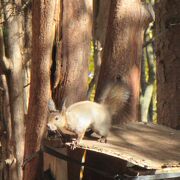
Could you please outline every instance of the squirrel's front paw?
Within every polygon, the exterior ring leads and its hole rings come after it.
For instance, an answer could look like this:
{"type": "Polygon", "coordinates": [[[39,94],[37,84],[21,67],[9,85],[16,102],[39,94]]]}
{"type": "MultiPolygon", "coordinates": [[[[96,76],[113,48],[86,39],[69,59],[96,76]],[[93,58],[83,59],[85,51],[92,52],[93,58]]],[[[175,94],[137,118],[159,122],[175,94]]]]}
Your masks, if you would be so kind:
{"type": "Polygon", "coordinates": [[[65,144],[68,145],[72,151],[73,150],[76,149],[78,143],[77,139],[72,139],[72,142],[69,142],[65,144]]]}
{"type": "Polygon", "coordinates": [[[98,142],[105,143],[107,143],[107,141],[106,137],[102,136],[102,137],[98,139],[98,142]]]}

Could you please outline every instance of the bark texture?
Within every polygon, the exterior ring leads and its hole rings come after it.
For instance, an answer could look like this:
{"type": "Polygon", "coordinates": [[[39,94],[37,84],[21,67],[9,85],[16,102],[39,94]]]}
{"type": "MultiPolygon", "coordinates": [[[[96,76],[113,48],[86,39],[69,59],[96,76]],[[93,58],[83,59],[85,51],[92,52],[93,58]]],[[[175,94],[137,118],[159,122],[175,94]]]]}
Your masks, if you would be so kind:
{"type": "Polygon", "coordinates": [[[96,86],[98,80],[100,68],[102,60],[102,54],[104,47],[106,35],[107,28],[109,15],[109,12],[111,1],[107,0],[93,0],[93,35],[94,53],[94,74],[93,78],[90,83],[89,86],[87,96],[89,100],[90,98],[90,96],[93,89],[94,85],[96,86]]]}
{"type": "MultiPolygon", "coordinates": [[[[34,0],[32,3],[32,53],[31,76],[30,99],[28,113],[28,118],[26,130],[25,143],[25,159],[32,156],[35,153],[39,152],[46,124],[48,109],[47,103],[50,97],[50,75],[51,59],[54,36],[55,26],[54,18],[56,1],[48,0],[42,0],[38,1],[34,0]]],[[[29,180],[42,179],[41,174],[42,166],[42,162],[39,153],[38,156],[34,158],[25,165],[24,174],[24,180],[29,180]]]]}
{"type": "Polygon", "coordinates": [[[62,35],[62,66],[63,76],[61,85],[57,88],[59,89],[56,95],[56,98],[58,102],[57,107],[60,108],[65,99],[66,106],[67,106],[78,101],[83,100],[86,98],[87,89],[88,85],[88,62],[90,55],[90,44],[92,29],[92,5],[91,1],[87,1],[79,0],[81,1],[73,0],[63,1],[63,12],[62,35]]]}
{"type": "MultiPolygon", "coordinates": [[[[92,1],[74,0],[67,0],[69,1],[64,0],[63,3],[62,31],[62,74],[63,72],[61,84],[57,88],[55,95],[55,99],[58,109],[60,109],[64,101],[67,107],[72,104],[79,101],[86,99],[87,90],[88,86],[88,62],[90,55],[90,47],[92,28],[92,1]]],[[[79,179],[80,167],[71,163],[68,166],[68,180],[74,180],[79,179]]],[[[69,153],[67,154],[79,160],[81,159],[81,154],[78,152],[69,153]]]]}
{"type": "Polygon", "coordinates": [[[151,18],[149,11],[145,8],[139,0],[115,0],[111,1],[110,12],[107,32],[106,37],[105,45],[103,53],[102,62],[96,93],[96,100],[98,100],[100,96],[102,91],[109,81],[114,81],[118,77],[124,81],[128,84],[131,90],[131,98],[129,103],[125,110],[121,112],[114,118],[113,123],[123,123],[129,121],[138,121],[139,100],[140,78],[140,64],[142,50],[143,36],[144,30],[148,23],[151,18]]]}
{"type": "Polygon", "coordinates": [[[11,178],[9,179],[22,179],[22,170],[21,166],[23,161],[24,149],[24,115],[23,92],[23,74],[22,57],[21,53],[22,37],[22,18],[18,10],[21,6],[21,0],[9,1],[4,0],[2,2],[4,6],[4,13],[5,27],[7,31],[6,42],[7,47],[6,48],[6,54],[8,58],[5,57],[5,53],[4,56],[3,61],[8,60],[11,65],[11,67],[6,75],[7,75],[8,88],[9,92],[9,99],[12,124],[12,132],[13,136],[12,137],[14,149],[14,155],[16,159],[13,161],[13,165],[11,167],[11,178]],[[15,171],[12,169],[15,168],[15,171]]]}
{"type": "Polygon", "coordinates": [[[167,0],[160,0],[156,5],[156,41],[157,73],[157,103],[158,123],[166,125],[175,128],[180,129],[180,95],[179,97],[180,89],[180,77],[179,73],[180,65],[180,43],[179,45],[180,35],[179,33],[180,29],[180,1],[176,0],[169,1],[167,0]]]}
{"type": "Polygon", "coordinates": [[[31,60],[32,42],[32,2],[31,0],[27,1],[28,0],[23,0],[24,8],[22,14],[23,12],[23,30],[24,34],[23,41],[23,58],[24,76],[24,111],[25,115],[27,115],[28,109],[29,100],[30,82],[30,68],[31,60]]]}
{"type": "Polygon", "coordinates": [[[93,38],[94,40],[98,40],[100,43],[101,48],[103,48],[105,43],[105,39],[106,35],[108,22],[109,14],[110,7],[111,1],[107,0],[93,0],[93,13],[94,11],[93,18],[93,38]]]}
{"type": "MultiPolygon", "coordinates": [[[[88,86],[88,62],[90,55],[90,45],[92,29],[92,5],[91,1],[75,0],[71,0],[69,1],[63,1],[63,32],[63,61],[66,65],[65,75],[64,79],[65,85],[64,92],[63,96],[66,102],[67,106],[76,102],[83,100],[85,100],[88,86]]],[[[68,180],[74,180],[79,179],[80,171],[80,167],[71,163],[68,166],[68,180]]],[[[69,152],[69,156],[76,158],[81,159],[81,153],[78,152],[74,154],[69,152]]]]}
{"type": "Polygon", "coordinates": [[[13,179],[17,173],[13,164],[13,168],[11,165],[14,159],[14,151],[12,137],[12,128],[10,108],[9,94],[8,89],[7,80],[5,75],[1,75],[1,81],[3,89],[3,94],[2,98],[3,98],[1,114],[2,117],[1,120],[3,123],[4,131],[1,137],[2,147],[5,151],[3,152],[2,150],[2,162],[4,162],[3,165],[3,178],[7,180],[13,179]]]}

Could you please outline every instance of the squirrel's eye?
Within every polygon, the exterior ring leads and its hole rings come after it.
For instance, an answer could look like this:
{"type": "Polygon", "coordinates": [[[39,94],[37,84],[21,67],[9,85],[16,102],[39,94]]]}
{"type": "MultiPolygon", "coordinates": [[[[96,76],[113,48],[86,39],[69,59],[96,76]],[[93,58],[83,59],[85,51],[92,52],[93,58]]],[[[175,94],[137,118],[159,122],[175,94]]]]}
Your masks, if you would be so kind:
{"type": "Polygon", "coordinates": [[[55,120],[59,120],[58,115],[57,117],[56,115],[55,120]]]}

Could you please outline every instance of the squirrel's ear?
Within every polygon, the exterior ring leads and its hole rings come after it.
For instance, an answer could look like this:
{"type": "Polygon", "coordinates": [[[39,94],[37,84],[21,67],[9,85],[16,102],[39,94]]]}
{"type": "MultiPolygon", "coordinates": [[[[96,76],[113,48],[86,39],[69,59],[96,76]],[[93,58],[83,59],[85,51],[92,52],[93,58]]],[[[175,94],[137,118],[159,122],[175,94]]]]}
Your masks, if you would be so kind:
{"type": "Polygon", "coordinates": [[[48,104],[48,110],[51,112],[56,112],[57,110],[54,102],[53,99],[49,99],[48,104]]]}
{"type": "Polygon", "coordinates": [[[62,106],[62,112],[65,112],[66,110],[66,99],[65,99],[62,106]]]}

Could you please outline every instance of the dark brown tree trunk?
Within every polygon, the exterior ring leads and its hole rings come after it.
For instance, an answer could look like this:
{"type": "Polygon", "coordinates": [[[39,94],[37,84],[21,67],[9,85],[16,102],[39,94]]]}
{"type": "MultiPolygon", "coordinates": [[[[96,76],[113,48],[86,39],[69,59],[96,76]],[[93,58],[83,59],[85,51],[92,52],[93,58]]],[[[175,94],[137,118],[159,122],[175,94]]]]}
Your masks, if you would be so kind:
{"type": "MultiPolygon", "coordinates": [[[[76,102],[86,99],[87,90],[88,86],[88,62],[90,55],[90,45],[92,29],[92,5],[91,1],[76,0],[72,0],[66,1],[63,1],[63,42],[63,61],[66,67],[65,69],[64,82],[65,84],[63,98],[65,101],[67,106],[76,102]]],[[[68,180],[74,180],[79,179],[80,171],[80,167],[71,163],[68,163],[68,180]]],[[[78,153],[73,153],[69,152],[69,155],[77,159],[81,160],[81,153],[77,152],[78,153]]]]}
{"type": "Polygon", "coordinates": [[[103,48],[104,48],[105,40],[107,29],[108,21],[109,17],[109,13],[111,1],[107,0],[93,0],[93,18],[93,39],[99,41],[100,43],[100,47],[103,48]]]}
{"type": "MultiPolygon", "coordinates": [[[[56,5],[56,9],[55,20],[56,21],[55,28],[55,35],[53,51],[52,58],[53,56],[53,63],[51,69],[51,86],[52,90],[56,89],[58,93],[58,89],[57,87],[62,81],[63,72],[61,71],[63,70],[62,63],[62,0],[58,0],[56,5]]],[[[53,90],[53,95],[54,99],[59,99],[56,97],[56,92],[55,94],[53,90]]],[[[57,96],[58,94],[57,92],[57,96]]]]}
{"type": "Polygon", "coordinates": [[[67,106],[78,101],[86,99],[87,88],[88,84],[88,62],[90,55],[90,44],[92,29],[92,4],[90,1],[76,0],[70,0],[68,1],[63,1],[63,42],[63,64],[65,64],[65,71],[64,80],[65,86],[64,91],[63,98],[66,102],[67,106]]]}
{"type": "Polygon", "coordinates": [[[109,19],[107,32],[105,46],[103,54],[102,63],[97,89],[96,96],[97,100],[100,96],[102,91],[106,85],[106,82],[113,81],[118,77],[119,77],[128,83],[132,91],[131,98],[129,105],[125,111],[121,112],[114,118],[113,123],[119,123],[121,124],[128,121],[138,121],[139,100],[140,78],[140,64],[142,48],[143,38],[143,34],[146,26],[151,18],[149,11],[143,6],[139,0],[115,0],[111,2],[109,19]]]}
{"type": "Polygon", "coordinates": [[[156,43],[157,71],[157,103],[158,123],[166,125],[175,128],[180,129],[180,95],[179,97],[180,91],[180,77],[179,73],[180,65],[180,46],[179,42],[180,38],[180,0],[174,0],[170,1],[166,0],[160,0],[156,5],[156,39],[157,39],[156,43]]]}
{"type": "Polygon", "coordinates": [[[31,75],[30,100],[29,104],[28,115],[28,120],[26,125],[25,148],[25,159],[30,157],[36,153],[38,155],[33,159],[25,164],[24,175],[24,180],[29,180],[42,179],[41,175],[43,166],[42,165],[41,157],[39,153],[42,139],[46,124],[47,118],[48,108],[47,104],[50,97],[50,71],[53,42],[54,38],[55,24],[54,20],[55,10],[56,1],[48,0],[42,0],[38,1],[34,0],[32,3],[32,52],[31,75]]]}
{"type": "MultiPolygon", "coordinates": [[[[69,1],[64,0],[63,3],[62,31],[62,67],[61,71],[62,75],[61,83],[54,92],[54,96],[58,109],[60,109],[64,101],[67,107],[72,104],[79,101],[86,99],[87,90],[88,86],[88,62],[90,55],[90,47],[92,28],[92,1],[74,0],[67,0],[69,1]]],[[[79,178],[80,167],[70,163],[68,165],[68,172],[69,180],[75,180],[79,178]]],[[[82,154],[78,151],[79,152],[67,153],[71,156],[79,160],[82,154]]]]}

